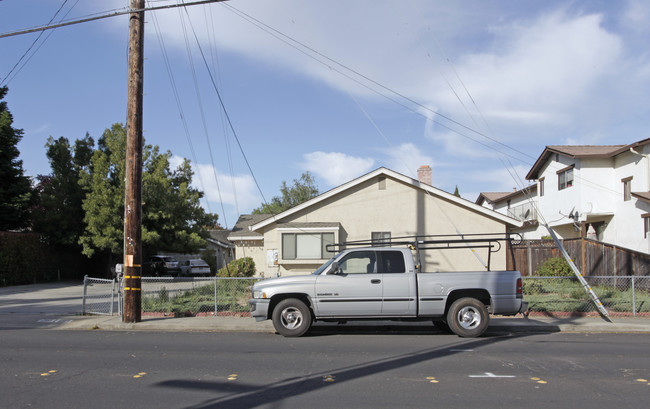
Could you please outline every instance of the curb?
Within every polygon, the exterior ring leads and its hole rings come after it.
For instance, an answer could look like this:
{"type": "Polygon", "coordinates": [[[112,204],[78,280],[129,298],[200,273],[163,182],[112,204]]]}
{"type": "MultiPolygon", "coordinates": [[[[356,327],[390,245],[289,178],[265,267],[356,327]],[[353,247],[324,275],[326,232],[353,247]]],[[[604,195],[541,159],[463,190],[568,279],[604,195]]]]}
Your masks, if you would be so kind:
{"type": "MultiPolygon", "coordinates": [[[[61,330],[145,331],[182,332],[237,332],[260,333],[276,333],[270,320],[258,322],[251,318],[225,316],[209,317],[145,317],[138,323],[123,323],[120,316],[74,316],[51,328],[61,330]]],[[[492,317],[487,332],[534,333],[650,333],[650,320],[642,319],[616,319],[612,322],[607,322],[600,318],[587,317],[569,318],[506,318],[492,317]]],[[[313,327],[319,331],[364,332],[362,333],[401,332],[434,333],[439,331],[429,322],[353,321],[347,324],[327,323],[318,323],[313,327]]]]}

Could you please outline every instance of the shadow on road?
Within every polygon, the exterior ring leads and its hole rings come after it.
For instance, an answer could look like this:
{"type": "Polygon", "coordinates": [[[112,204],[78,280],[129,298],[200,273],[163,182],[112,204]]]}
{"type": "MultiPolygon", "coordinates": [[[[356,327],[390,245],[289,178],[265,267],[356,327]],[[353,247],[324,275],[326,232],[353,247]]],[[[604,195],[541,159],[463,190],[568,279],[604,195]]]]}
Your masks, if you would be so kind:
{"type": "MultiPolygon", "coordinates": [[[[461,352],[457,347],[461,345],[463,350],[480,348],[506,340],[528,336],[527,334],[490,335],[470,340],[458,338],[459,342],[452,345],[447,345],[360,364],[336,369],[307,376],[290,378],[263,386],[257,385],[227,382],[208,382],[183,379],[160,382],[154,386],[166,388],[179,388],[189,390],[211,391],[221,395],[188,408],[236,408],[280,405],[282,401],[288,398],[311,393],[328,386],[328,379],[335,379],[338,384],[369,376],[376,376],[381,373],[424,362],[452,356],[461,352]]],[[[375,334],[379,332],[383,334],[430,334],[441,333],[432,326],[428,330],[423,327],[415,329],[411,326],[402,326],[374,328],[370,326],[328,326],[317,329],[312,336],[342,334],[375,334]]]]}

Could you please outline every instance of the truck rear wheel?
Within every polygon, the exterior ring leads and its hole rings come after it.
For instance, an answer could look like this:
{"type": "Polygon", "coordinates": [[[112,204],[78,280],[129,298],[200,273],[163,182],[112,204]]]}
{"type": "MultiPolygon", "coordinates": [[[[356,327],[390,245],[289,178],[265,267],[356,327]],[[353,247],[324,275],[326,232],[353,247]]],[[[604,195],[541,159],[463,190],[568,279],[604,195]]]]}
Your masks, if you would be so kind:
{"type": "Polygon", "coordinates": [[[286,337],[299,337],[306,333],[310,327],[312,322],[312,318],[310,310],[301,300],[293,298],[290,298],[280,301],[273,311],[272,316],[272,322],[277,332],[286,337]]]}
{"type": "Polygon", "coordinates": [[[456,300],[451,306],[447,315],[447,322],[452,332],[462,337],[479,337],[486,331],[489,320],[489,315],[486,306],[479,300],[469,297],[456,300]]]}

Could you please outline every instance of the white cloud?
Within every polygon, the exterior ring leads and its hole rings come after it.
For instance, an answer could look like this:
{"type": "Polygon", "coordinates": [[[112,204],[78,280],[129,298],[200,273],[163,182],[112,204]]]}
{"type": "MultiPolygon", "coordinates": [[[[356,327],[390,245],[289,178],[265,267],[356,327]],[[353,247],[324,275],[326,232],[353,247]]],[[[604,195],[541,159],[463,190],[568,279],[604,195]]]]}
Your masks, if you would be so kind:
{"type": "MultiPolygon", "coordinates": [[[[602,15],[593,15],[571,18],[558,11],[528,23],[522,22],[495,29],[499,47],[488,53],[469,54],[462,57],[457,65],[457,71],[472,96],[487,119],[499,119],[531,124],[564,123],[572,119],[569,108],[587,100],[620,59],[621,41],[601,27],[602,15]]],[[[457,107],[456,112],[463,112],[456,98],[446,87],[440,87],[433,97],[438,106],[457,107]]],[[[464,102],[470,112],[477,112],[469,98],[465,97],[464,102]]],[[[459,95],[464,95],[463,87],[457,84],[459,95]]]]}
{"type": "MultiPolygon", "coordinates": [[[[392,170],[417,179],[417,170],[420,166],[427,165],[434,167],[434,161],[432,157],[422,152],[422,148],[419,147],[412,143],[404,143],[399,146],[383,150],[383,152],[387,157],[387,167],[392,170]]],[[[435,183],[435,168],[433,174],[434,185],[435,183]]]]}
{"type": "MultiPolygon", "coordinates": [[[[232,227],[240,214],[247,214],[263,202],[253,179],[250,175],[228,175],[215,170],[212,165],[191,163],[192,167],[195,173],[193,179],[193,186],[204,192],[206,198],[210,205],[209,211],[219,214],[219,221],[224,227],[232,227]]],[[[173,155],[170,159],[170,166],[172,170],[179,166],[185,159],[177,155],[173,155]]]]}
{"type": "Polygon", "coordinates": [[[646,1],[638,0],[629,0],[626,5],[624,12],[623,21],[626,27],[639,31],[648,31],[648,25],[647,23],[650,18],[650,5],[646,1]]]}
{"type": "Polygon", "coordinates": [[[340,185],[371,171],[375,161],[370,158],[363,158],[350,156],[346,154],[338,152],[311,152],[303,155],[304,161],[302,165],[305,169],[313,173],[324,180],[328,185],[333,187],[340,185]]]}

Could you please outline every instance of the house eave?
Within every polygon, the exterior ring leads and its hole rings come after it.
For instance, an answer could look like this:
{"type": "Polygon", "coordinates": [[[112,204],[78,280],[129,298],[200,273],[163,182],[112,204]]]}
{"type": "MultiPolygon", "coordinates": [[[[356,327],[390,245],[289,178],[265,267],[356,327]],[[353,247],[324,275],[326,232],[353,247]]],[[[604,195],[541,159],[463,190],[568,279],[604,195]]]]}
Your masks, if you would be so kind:
{"type": "Polygon", "coordinates": [[[426,191],[432,195],[449,201],[458,205],[502,222],[511,227],[522,227],[523,223],[517,220],[464,199],[407,176],[383,167],[381,167],[360,177],[330,190],[310,200],[251,226],[251,231],[256,231],[269,225],[276,222],[338,194],[350,188],[365,182],[380,175],[384,175],[421,189],[426,191]]]}

